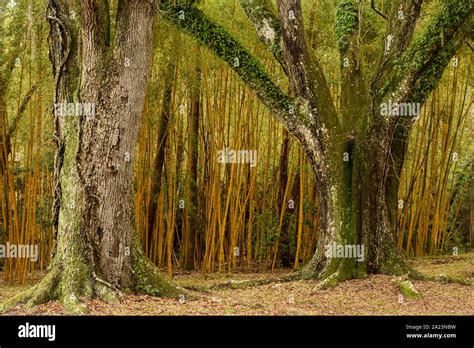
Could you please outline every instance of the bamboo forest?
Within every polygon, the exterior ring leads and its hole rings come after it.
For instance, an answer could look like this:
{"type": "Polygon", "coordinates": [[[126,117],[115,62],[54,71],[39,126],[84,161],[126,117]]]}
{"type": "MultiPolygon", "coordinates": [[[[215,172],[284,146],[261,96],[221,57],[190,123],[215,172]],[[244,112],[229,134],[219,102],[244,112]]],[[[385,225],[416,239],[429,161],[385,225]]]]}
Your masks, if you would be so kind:
{"type": "Polygon", "coordinates": [[[469,0],[0,0],[0,315],[4,317],[25,315],[170,316],[295,316],[474,315],[474,24],[474,2],[469,0]]]}

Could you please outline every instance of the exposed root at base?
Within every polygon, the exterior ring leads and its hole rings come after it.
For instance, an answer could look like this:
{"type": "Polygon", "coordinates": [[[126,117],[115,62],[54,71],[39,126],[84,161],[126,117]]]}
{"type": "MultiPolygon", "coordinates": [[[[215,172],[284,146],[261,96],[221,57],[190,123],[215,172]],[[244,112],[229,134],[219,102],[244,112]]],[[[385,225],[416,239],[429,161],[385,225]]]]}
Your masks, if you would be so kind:
{"type": "Polygon", "coordinates": [[[414,280],[420,280],[437,282],[444,283],[450,283],[464,285],[469,286],[473,286],[474,284],[472,279],[460,277],[450,276],[443,274],[438,275],[434,276],[424,274],[412,269],[408,274],[408,277],[414,280]]]}
{"type": "MultiPolygon", "coordinates": [[[[295,272],[288,275],[276,278],[265,279],[236,281],[232,280],[228,281],[228,282],[216,284],[204,289],[196,289],[197,291],[206,292],[210,290],[229,289],[241,289],[271,284],[274,283],[282,283],[300,280],[302,280],[300,272],[295,272]]],[[[186,288],[191,288],[190,286],[186,288]]]]}
{"type": "Polygon", "coordinates": [[[74,314],[84,314],[88,312],[88,308],[86,303],[94,297],[106,302],[115,302],[120,298],[121,294],[116,290],[105,287],[102,283],[90,278],[85,278],[82,283],[78,281],[73,283],[67,280],[67,277],[63,277],[61,267],[57,266],[52,268],[46,276],[39,283],[9,299],[0,305],[0,312],[6,311],[20,304],[24,304],[29,308],[52,301],[57,300],[62,303],[67,312],[74,314]]]}
{"type": "Polygon", "coordinates": [[[145,257],[137,239],[135,239],[134,247],[132,255],[135,255],[132,260],[133,274],[136,282],[135,289],[138,293],[154,296],[168,297],[178,299],[184,298],[192,298],[192,296],[183,288],[174,284],[173,282],[163,275],[153,263],[146,257],[145,257]]]}
{"type": "Polygon", "coordinates": [[[337,272],[333,273],[319,282],[313,289],[310,294],[314,294],[316,291],[323,290],[327,290],[327,289],[336,287],[339,283],[345,280],[347,280],[347,278],[343,277],[339,271],[335,271],[337,272]]]}
{"type": "MultiPolygon", "coordinates": [[[[104,302],[111,303],[119,302],[124,297],[121,289],[101,279],[91,272],[80,277],[73,277],[64,272],[63,268],[58,261],[51,269],[48,273],[39,283],[7,300],[0,305],[0,312],[6,311],[20,304],[25,304],[30,308],[45,303],[56,300],[62,303],[66,311],[72,314],[86,314],[88,311],[87,303],[96,298],[104,302]]],[[[134,292],[147,294],[153,296],[169,297],[177,299],[192,299],[193,297],[184,289],[175,285],[158,271],[158,269],[149,261],[144,257],[137,265],[134,275],[135,282],[134,288],[126,289],[134,292]]]]}
{"type": "MultiPolygon", "coordinates": [[[[336,286],[339,282],[353,278],[359,278],[362,276],[356,272],[347,272],[345,269],[346,263],[341,262],[339,266],[339,270],[327,276],[322,275],[319,267],[309,267],[310,263],[301,270],[292,273],[284,276],[270,279],[249,280],[237,281],[231,281],[224,283],[214,285],[206,289],[205,291],[213,289],[240,289],[276,283],[282,283],[295,281],[323,279],[319,285],[320,288],[327,288],[336,286]]],[[[310,265],[314,266],[314,264],[310,265]]]]}
{"type": "Polygon", "coordinates": [[[415,287],[413,283],[406,278],[408,277],[399,277],[393,280],[393,281],[396,285],[397,288],[404,297],[416,300],[417,299],[421,298],[421,296],[417,289],[415,287]]]}

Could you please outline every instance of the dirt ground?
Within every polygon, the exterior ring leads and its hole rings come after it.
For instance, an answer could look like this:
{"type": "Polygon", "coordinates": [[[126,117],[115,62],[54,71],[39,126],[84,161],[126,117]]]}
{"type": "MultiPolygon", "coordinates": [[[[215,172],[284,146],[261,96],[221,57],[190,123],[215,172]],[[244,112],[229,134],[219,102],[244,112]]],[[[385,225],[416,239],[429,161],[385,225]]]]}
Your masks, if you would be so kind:
{"type": "MultiPolygon", "coordinates": [[[[395,277],[379,275],[372,275],[366,278],[347,281],[332,289],[313,291],[318,281],[299,281],[284,283],[277,283],[240,289],[212,289],[213,285],[243,280],[277,277],[289,272],[281,271],[273,273],[204,274],[200,273],[180,274],[173,278],[179,285],[202,290],[190,292],[194,298],[177,300],[138,295],[125,295],[121,303],[103,303],[99,301],[93,301],[88,304],[90,315],[474,315],[474,286],[440,283],[428,281],[412,281],[421,296],[419,300],[400,298],[399,291],[394,283],[395,277]]],[[[426,274],[435,275],[443,274],[474,279],[474,252],[457,256],[424,257],[411,260],[416,269],[426,274]]],[[[59,302],[51,302],[30,309],[19,305],[3,315],[67,315],[59,302]]],[[[8,284],[0,280],[0,301],[9,297],[30,286],[35,281],[23,286],[8,284]]]]}

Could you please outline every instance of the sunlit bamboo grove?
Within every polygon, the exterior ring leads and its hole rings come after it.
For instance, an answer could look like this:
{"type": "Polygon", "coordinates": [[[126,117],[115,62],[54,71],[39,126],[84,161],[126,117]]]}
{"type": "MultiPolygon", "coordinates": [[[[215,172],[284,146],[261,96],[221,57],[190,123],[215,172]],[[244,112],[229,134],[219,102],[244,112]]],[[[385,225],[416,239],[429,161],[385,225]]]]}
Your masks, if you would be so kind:
{"type": "MultiPolygon", "coordinates": [[[[237,75],[207,49],[174,28],[166,26],[155,37],[154,56],[138,143],[134,157],[134,203],[136,229],[145,252],[154,263],[170,275],[187,270],[197,270],[204,273],[217,272],[275,271],[283,267],[298,269],[310,260],[318,243],[319,205],[311,168],[300,146],[274,118],[268,116],[269,112],[237,75]],[[218,156],[243,149],[247,150],[246,155],[255,154],[254,163],[221,163],[218,156]]],[[[47,30],[41,1],[28,0],[10,8],[5,0],[0,2],[4,10],[0,24],[1,68],[0,82],[1,182],[0,244],[38,244],[38,263],[20,258],[0,259],[4,280],[24,283],[37,270],[44,270],[50,261],[55,239],[52,223],[54,188],[54,138],[51,100],[54,82],[48,59],[47,30]]],[[[410,140],[406,161],[401,176],[397,223],[397,245],[409,256],[436,255],[464,249],[471,242],[469,234],[473,180],[474,129],[472,75],[469,65],[472,61],[472,51],[465,49],[459,53],[446,70],[440,83],[423,107],[410,140]]],[[[205,1],[203,6],[234,32],[241,35],[274,75],[281,76],[281,87],[288,89],[279,68],[258,41],[237,4],[224,6],[217,1],[205,1]]],[[[313,44],[334,40],[330,34],[309,34],[313,44]]],[[[331,92],[336,101],[340,98],[341,86],[332,81],[331,92]]],[[[333,58],[330,52],[322,64],[329,64],[333,58]]],[[[312,19],[323,14],[310,12],[312,19]]]]}

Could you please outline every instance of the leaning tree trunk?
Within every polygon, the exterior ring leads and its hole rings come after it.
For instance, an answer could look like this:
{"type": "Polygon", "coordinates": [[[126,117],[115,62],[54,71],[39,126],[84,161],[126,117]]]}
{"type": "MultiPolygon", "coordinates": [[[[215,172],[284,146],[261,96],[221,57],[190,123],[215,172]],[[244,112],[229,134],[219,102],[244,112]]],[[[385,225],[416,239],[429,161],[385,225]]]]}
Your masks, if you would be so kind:
{"type": "Polygon", "coordinates": [[[80,11],[82,19],[82,56],[77,55],[75,26],[69,16],[70,10],[65,2],[50,0],[48,8],[48,18],[51,24],[51,58],[56,79],[55,103],[72,99],[76,68],[81,65],[80,88],[74,101],[95,104],[95,114],[91,117],[62,117],[56,112],[55,117],[59,152],[56,166],[59,182],[60,206],[57,223],[57,243],[55,257],[45,278],[33,288],[15,298],[11,302],[28,302],[32,305],[59,298],[68,310],[79,313],[86,310],[85,302],[93,298],[109,301],[116,300],[123,289],[158,295],[178,297],[180,289],[164,278],[144,255],[135,231],[132,182],[132,165],[142,113],[152,53],[152,34],[155,11],[151,3],[143,1],[128,1],[119,5],[117,16],[116,40],[114,44],[110,43],[109,23],[107,1],[82,1],[80,11]],[[79,65],[74,60],[77,56],[82,60],[79,65]]]}

